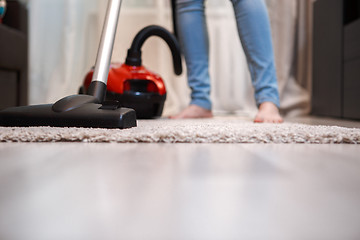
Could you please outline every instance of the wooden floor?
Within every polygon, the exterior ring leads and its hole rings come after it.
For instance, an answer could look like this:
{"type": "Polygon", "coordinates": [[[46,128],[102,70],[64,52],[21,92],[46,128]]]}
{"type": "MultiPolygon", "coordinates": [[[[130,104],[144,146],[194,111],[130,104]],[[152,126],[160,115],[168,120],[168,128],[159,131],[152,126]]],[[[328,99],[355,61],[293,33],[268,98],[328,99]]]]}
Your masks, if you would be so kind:
{"type": "MultiPolygon", "coordinates": [[[[219,239],[223,240],[232,239],[302,240],[307,239],[345,240],[360,239],[360,145],[258,144],[97,144],[75,143],[0,143],[0,240],[95,239],[219,239]]],[[[326,121],[342,126],[355,127],[360,123],[327,119],[326,121]]],[[[325,119],[306,118],[296,120],[312,124],[324,123],[325,119]]]]}

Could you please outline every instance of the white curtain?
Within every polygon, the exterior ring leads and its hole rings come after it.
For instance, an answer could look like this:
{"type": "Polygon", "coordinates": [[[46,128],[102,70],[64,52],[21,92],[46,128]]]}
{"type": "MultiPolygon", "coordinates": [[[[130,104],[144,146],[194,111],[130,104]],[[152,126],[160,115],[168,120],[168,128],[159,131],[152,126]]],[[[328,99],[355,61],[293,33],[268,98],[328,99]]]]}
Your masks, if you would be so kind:
{"type": "MultiPolygon", "coordinates": [[[[76,93],[86,73],[94,63],[105,12],[107,1],[101,0],[29,0],[30,12],[30,103],[51,103],[64,96],[76,93]]],[[[309,110],[310,70],[310,55],[309,18],[310,0],[267,0],[272,28],[282,110],[283,114],[292,115],[306,114],[309,110]]],[[[229,0],[207,0],[207,15],[210,40],[210,71],[212,78],[212,96],[215,113],[231,113],[251,115],[256,112],[253,92],[245,58],[238,37],[232,8],[229,0]]],[[[171,13],[168,1],[160,0],[136,0],[129,1],[123,0],[116,42],[113,54],[113,62],[123,62],[134,35],[142,28],[150,24],[157,24],[171,29],[171,13]]],[[[149,69],[161,75],[165,82],[168,94],[163,115],[175,114],[189,103],[189,92],[186,81],[185,73],[178,77],[174,76],[171,61],[171,56],[166,44],[156,38],[150,38],[143,47],[143,63],[149,69]]]]}
{"type": "Polygon", "coordinates": [[[310,110],[311,76],[311,61],[312,15],[312,6],[313,0],[266,0],[268,5],[269,12],[272,29],[279,87],[281,107],[283,115],[290,116],[294,116],[307,114],[310,110]]]}
{"type": "Polygon", "coordinates": [[[29,0],[30,18],[30,103],[34,104],[54,102],[64,96],[76,93],[84,75],[95,60],[99,29],[98,22],[98,0],[29,0]]]}

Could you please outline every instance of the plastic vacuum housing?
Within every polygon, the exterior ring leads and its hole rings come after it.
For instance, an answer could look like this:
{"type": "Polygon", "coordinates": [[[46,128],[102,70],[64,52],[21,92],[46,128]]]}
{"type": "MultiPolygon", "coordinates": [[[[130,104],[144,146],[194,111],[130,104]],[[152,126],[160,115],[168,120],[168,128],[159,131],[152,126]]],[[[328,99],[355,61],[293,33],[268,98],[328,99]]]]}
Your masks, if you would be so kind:
{"type": "MultiPolygon", "coordinates": [[[[106,100],[110,102],[118,101],[122,107],[130,108],[135,110],[137,118],[144,119],[156,118],[161,116],[166,98],[166,88],[163,79],[158,75],[148,70],[142,65],[141,54],[141,48],[146,40],[152,36],[157,36],[164,40],[170,48],[172,55],[175,75],[180,75],[182,71],[181,54],[178,42],[174,35],[164,28],[156,25],[152,25],[144,28],[136,35],[128,52],[125,63],[121,64],[111,64],[107,83],[106,100]]],[[[83,94],[87,92],[93,75],[93,69],[86,76],[82,87],[80,87],[79,93],[83,94]]]]}

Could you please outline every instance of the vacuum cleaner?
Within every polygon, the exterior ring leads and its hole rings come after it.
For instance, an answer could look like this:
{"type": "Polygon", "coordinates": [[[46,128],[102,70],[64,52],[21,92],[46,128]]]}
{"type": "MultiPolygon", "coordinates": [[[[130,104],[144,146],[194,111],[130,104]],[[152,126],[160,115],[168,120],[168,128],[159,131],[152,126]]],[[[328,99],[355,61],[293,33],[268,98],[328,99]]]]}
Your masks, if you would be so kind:
{"type": "MultiPolygon", "coordinates": [[[[170,48],[172,56],[175,75],[180,75],[182,71],[181,54],[179,45],[175,36],[164,28],[156,25],[152,25],[144,28],[139,32],[135,36],[126,57],[125,63],[121,64],[112,64],[109,72],[106,96],[106,101],[118,101],[122,106],[134,109],[138,118],[145,119],[160,117],[161,116],[166,98],[166,89],[163,79],[158,75],[146,69],[142,64],[141,53],[141,49],[145,41],[152,36],[157,36],[164,40],[170,48]]],[[[79,93],[86,93],[91,83],[94,72],[92,69],[86,76],[83,85],[79,88],[79,93]]]]}
{"type": "Polygon", "coordinates": [[[136,114],[133,109],[122,107],[118,101],[104,101],[107,85],[107,80],[116,31],[121,4],[121,0],[109,0],[103,29],[93,74],[91,82],[88,89],[87,94],[81,94],[69,96],[62,99],[53,104],[35,105],[9,108],[0,112],[0,126],[21,126],[25,127],[34,126],[75,127],[115,128],[128,128],[136,126],[136,114]]]}

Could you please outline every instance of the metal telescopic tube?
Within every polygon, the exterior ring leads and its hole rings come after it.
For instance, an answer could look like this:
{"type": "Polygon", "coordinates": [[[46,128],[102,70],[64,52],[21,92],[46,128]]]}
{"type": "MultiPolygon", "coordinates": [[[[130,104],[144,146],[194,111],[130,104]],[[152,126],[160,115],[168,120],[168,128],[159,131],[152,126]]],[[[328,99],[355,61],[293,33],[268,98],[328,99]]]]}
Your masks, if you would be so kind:
{"type": "Polygon", "coordinates": [[[105,97],[106,87],[109,71],[116,32],[121,5],[121,0],[109,0],[103,28],[99,47],[96,60],[95,67],[93,75],[91,84],[89,88],[88,94],[97,97],[101,103],[105,97]]]}

